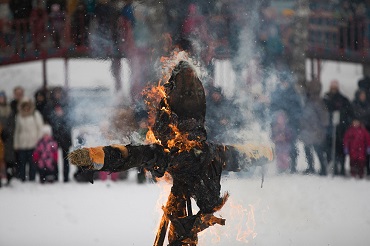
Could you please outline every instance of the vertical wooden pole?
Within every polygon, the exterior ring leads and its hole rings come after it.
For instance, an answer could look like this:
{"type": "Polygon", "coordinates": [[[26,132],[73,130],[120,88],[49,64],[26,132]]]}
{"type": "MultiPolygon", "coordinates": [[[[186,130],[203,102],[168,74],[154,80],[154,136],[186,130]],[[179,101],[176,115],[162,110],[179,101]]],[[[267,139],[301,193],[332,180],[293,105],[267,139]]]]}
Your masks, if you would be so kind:
{"type": "Polygon", "coordinates": [[[311,80],[314,80],[315,75],[314,66],[314,59],[312,58],[310,59],[311,63],[311,80]]]}
{"type": "Polygon", "coordinates": [[[317,59],[317,78],[320,83],[321,81],[321,60],[319,59],[317,59]]]}
{"type": "Polygon", "coordinates": [[[43,84],[43,89],[46,90],[47,86],[47,69],[46,62],[46,58],[42,59],[42,68],[43,84]]]}
{"type": "Polygon", "coordinates": [[[65,57],[64,60],[64,64],[65,80],[65,88],[68,89],[69,87],[69,62],[68,57],[65,57]]]}
{"type": "Polygon", "coordinates": [[[116,92],[120,91],[122,89],[121,76],[121,58],[119,57],[113,57],[111,61],[111,68],[112,74],[114,78],[115,82],[115,88],[116,92]]]}

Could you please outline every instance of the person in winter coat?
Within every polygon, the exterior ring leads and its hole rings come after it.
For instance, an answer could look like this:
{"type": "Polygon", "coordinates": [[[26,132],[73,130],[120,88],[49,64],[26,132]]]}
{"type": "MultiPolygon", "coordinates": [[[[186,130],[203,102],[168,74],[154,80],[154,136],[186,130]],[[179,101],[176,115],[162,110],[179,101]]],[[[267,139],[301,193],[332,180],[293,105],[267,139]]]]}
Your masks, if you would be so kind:
{"type": "MultiPolygon", "coordinates": [[[[361,79],[358,82],[358,84],[359,92],[360,90],[365,91],[367,100],[370,102],[370,78],[369,76],[365,76],[365,77],[361,79]]],[[[357,95],[356,96],[357,98],[357,95]]]]}
{"type": "MultiPolygon", "coordinates": [[[[5,160],[4,155],[5,157],[4,150],[4,143],[2,138],[0,138],[0,189],[2,186],[2,179],[5,175],[5,171],[6,169],[5,164],[5,160]]],[[[0,126],[0,134],[2,133],[3,129],[1,125],[0,126]]]]}
{"type": "Polygon", "coordinates": [[[288,120],[287,123],[292,130],[290,154],[290,159],[291,163],[290,165],[291,173],[295,173],[296,171],[298,152],[297,143],[297,139],[300,129],[300,121],[302,109],[301,97],[296,90],[294,86],[294,80],[292,74],[287,72],[283,72],[279,74],[279,83],[276,88],[271,95],[270,112],[273,116],[277,111],[284,111],[286,114],[288,120]]]}
{"type": "Polygon", "coordinates": [[[364,169],[366,162],[367,158],[367,154],[370,154],[370,134],[359,120],[355,118],[352,122],[352,124],[345,133],[343,141],[344,151],[345,154],[349,154],[350,162],[350,172],[352,177],[356,177],[363,178],[364,174],[364,169]]]}
{"type": "Polygon", "coordinates": [[[292,146],[291,143],[293,136],[293,131],[288,123],[288,119],[286,113],[283,111],[276,111],[271,124],[271,140],[275,145],[276,165],[278,173],[282,173],[289,170],[291,161],[290,162],[291,150],[292,146]]]}
{"type": "Polygon", "coordinates": [[[8,104],[7,106],[7,100],[6,95],[4,91],[0,91],[0,132],[1,136],[0,141],[0,187],[2,186],[1,179],[5,175],[7,168],[7,162],[6,164],[7,158],[6,159],[7,154],[7,141],[6,131],[7,123],[8,119],[11,113],[11,109],[10,108],[8,104]]]}
{"type": "Polygon", "coordinates": [[[6,171],[7,185],[9,185],[12,178],[17,175],[16,168],[16,158],[14,149],[13,144],[13,139],[15,127],[15,116],[12,111],[10,105],[7,104],[7,98],[5,92],[1,91],[0,94],[0,124],[2,127],[1,138],[3,142],[4,146],[4,155],[5,167],[6,171]]]}
{"type": "MultiPolygon", "coordinates": [[[[352,102],[352,106],[354,114],[354,116],[360,120],[364,125],[368,132],[369,130],[370,132],[370,102],[368,97],[368,93],[363,89],[359,89],[356,93],[354,101],[352,102]]],[[[369,154],[367,157],[366,165],[367,175],[370,175],[370,169],[369,154]]]]}
{"type": "Polygon", "coordinates": [[[35,5],[32,10],[30,17],[30,28],[33,40],[33,47],[35,51],[40,51],[42,42],[46,39],[46,27],[48,20],[48,15],[43,0],[36,0],[35,5]]]}
{"type": "Polygon", "coordinates": [[[327,166],[327,161],[323,147],[324,145],[326,129],[329,124],[329,114],[323,101],[320,97],[321,88],[321,84],[318,80],[314,80],[309,83],[307,89],[307,93],[306,100],[305,104],[303,108],[302,117],[300,122],[301,126],[301,130],[299,136],[300,140],[303,142],[307,163],[307,169],[303,172],[306,174],[310,174],[315,173],[313,151],[315,151],[318,157],[320,164],[321,168],[319,174],[322,175],[327,175],[326,164],[327,166]]]}
{"type": "Polygon", "coordinates": [[[227,131],[231,129],[239,129],[243,124],[242,114],[237,106],[233,101],[226,98],[221,89],[222,88],[216,87],[211,86],[207,88],[206,104],[207,106],[206,116],[207,138],[208,140],[216,142],[225,142],[229,141],[227,131]]]}
{"type": "Polygon", "coordinates": [[[51,92],[51,96],[47,106],[47,112],[48,118],[47,122],[51,125],[53,131],[53,135],[59,146],[62,150],[63,156],[63,174],[64,182],[69,182],[69,164],[67,156],[72,145],[71,132],[71,123],[69,119],[69,112],[68,114],[69,107],[66,92],[60,87],[55,87],[51,92]]]}
{"type": "Polygon", "coordinates": [[[35,100],[35,105],[36,109],[40,112],[43,117],[43,120],[46,121],[47,119],[46,104],[47,106],[47,91],[44,89],[39,89],[41,90],[37,90],[34,96],[35,100]]]}
{"type": "Polygon", "coordinates": [[[21,101],[24,96],[24,88],[20,86],[16,86],[13,90],[13,99],[10,104],[11,109],[14,116],[18,113],[18,105],[20,101],[21,101]]]}
{"type": "Polygon", "coordinates": [[[16,120],[14,136],[14,148],[18,153],[19,177],[23,183],[28,177],[29,181],[34,181],[35,179],[37,169],[35,164],[33,161],[32,155],[37,143],[41,137],[41,131],[43,124],[43,120],[41,114],[36,110],[33,102],[29,98],[24,98],[19,105],[19,112],[16,116],[16,120]],[[27,163],[29,167],[28,170],[28,176],[26,173],[26,169],[27,163]]]}
{"type": "Polygon", "coordinates": [[[51,6],[51,11],[49,15],[50,27],[51,36],[52,36],[55,48],[60,48],[62,39],[63,29],[64,31],[66,17],[65,12],[61,10],[61,8],[59,4],[54,4],[52,5],[51,6]]]}
{"type": "Polygon", "coordinates": [[[370,102],[368,98],[367,99],[367,94],[365,90],[361,89],[359,89],[356,93],[355,98],[352,103],[352,106],[354,117],[358,118],[364,125],[369,132],[370,128],[370,102]]]}
{"type": "Polygon", "coordinates": [[[335,138],[336,140],[334,144],[335,154],[333,162],[334,162],[334,175],[340,175],[345,176],[345,157],[343,151],[343,140],[344,134],[347,129],[350,125],[353,117],[353,111],[352,106],[348,98],[341,94],[339,86],[339,82],[337,80],[333,80],[330,84],[329,92],[325,93],[324,100],[325,104],[329,112],[329,125],[327,129],[326,140],[326,152],[328,159],[329,163],[333,157],[332,154],[333,131],[335,126],[335,138]],[[339,123],[336,125],[334,125],[333,118],[335,112],[339,112],[339,123]]]}
{"type": "Polygon", "coordinates": [[[9,3],[9,7],[12,13],[14,22],[13,25],[14,30],[15,28],[15,52],[16,54],[20,52],[23,55],[26,51],[26,46],[27,38],[29,27],[29,20],[32,10],[32,0],[10,0],[9,3]]]}
{"type": "Polygon", "coordinates": [[[44,125],[42,129],[42,137],[37,144],[35,149],[33,153],[33,159],[37,166],[40,176],[40,183],[53,182],[57,180],[58,170],[58,144],[54,139],[52,135],[52,130],[50,125],[44,125]]]}

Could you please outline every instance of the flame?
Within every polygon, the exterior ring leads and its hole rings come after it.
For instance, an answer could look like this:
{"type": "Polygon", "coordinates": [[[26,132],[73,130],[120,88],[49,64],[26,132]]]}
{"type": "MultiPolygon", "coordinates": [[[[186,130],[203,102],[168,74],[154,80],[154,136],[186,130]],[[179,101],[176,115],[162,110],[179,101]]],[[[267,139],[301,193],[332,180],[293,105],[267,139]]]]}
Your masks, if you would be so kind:
{"type": "Polygon", "coordinates": [[[210,244],[211,241],[214,244],[221,242],[221,238],[229,243],[235,240],[245,244],[249,243],[251,239],[254,239],[257,235],[255,229],[256,225],[255,214],[255,206],[250,204],[246,208],[243,205],[229,199],[229,202],[225,205],[223,209],[227,219],[225,227],[210,227],[205,231],[198,234],[199,238],[199,244],[206,245],[210,244]]]}
{"type": "Polygon", "coordinates": [[[197,147],[201,147],[201,143],[197,141],[188,139],[188,135],[186,132],[185,134],[181,133],[177,127],[177,126],[171,124],[169,125],[175,134],[175,136],[174,138],[169,140],[167,144],[168,148],[170,149],[175,148],[175,147],[179,149],[179,152],[185,151],[189,151],[194,148],[197,147]]]}
{"type": "MultiPolygon", "coordinates": [[[[164,205],[162,204],[166,204],[168,201],[171,191],[172,184],[168,183],[161,179],[157,179],[157,184],[161,191],[160,192],[159,198],[157,200],[155,208],[155,212],[158,216],[158,220],[159,222],[156,228],[159,228],[159,225],[163,224],[166,219],[163,214],[163,210],[162,209],[164,205]]],[[[159,229],[156,229],[152,231],[154,232],[152,233],[157,234],[159,231],[159,229]]]]}
{"type": "Polygon", "coordinates": [[[238,219],[239,221],[237,225],[237,231],[236,240],[242,242],[249,243],[248,239],[251,237],[254,239],[257,235],[256,231],[255,233],[255,228],[256,224],[254,216],[254,206],[250,204],[248,205],[249,209],[245,208],[240,204],[233,204],[231,201],[232,213],[235,213],[235,219],[238,219]]]}
{"type": "MultiPolygon", "coordinates": [[[[150,144],[156,144],[163,145],[160,140],[156,138],[152,130],[153,125],[154,125],[157,112],[157,106],[163,99],[164,106],[160,110],[171,116],[171,111],[169,106],[167,102],[167,95],[165,89],[163,85],[168,81],[171,75],[172,71],[175,67],[180,61],[185,60],[189,62],[189,64],[194,64],[187,52],[183,51],[174,50],[171,55],[172,56],[166,57],[162,56],[160,60],[162,64],[162,78],[158,82],[156,86],[148,87],[143,92],[146,99],[145,101],[147,106],[149,110],[148,125],[148,131],[146,135],[146,142],[150,144]]],[[[173,130],[174,137],[167,142],[167,146],[164,146],[168,151],[174,148],[178,148],[178,152],[189,151],[196,147],[201,147],[201,143],[197,141],[188,139],[188,134],[180,132],[177,126],[172,124],[168,126],[173,130]]]]}

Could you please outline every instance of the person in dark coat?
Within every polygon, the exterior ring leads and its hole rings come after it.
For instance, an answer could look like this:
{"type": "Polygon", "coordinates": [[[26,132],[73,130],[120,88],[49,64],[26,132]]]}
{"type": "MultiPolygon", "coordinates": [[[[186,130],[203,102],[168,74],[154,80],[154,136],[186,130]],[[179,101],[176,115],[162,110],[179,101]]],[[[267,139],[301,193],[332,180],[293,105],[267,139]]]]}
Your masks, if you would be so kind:
{"type": "Polygon", "coordinates": [[[27,36],[29,29],[29,20],[32,10],[32,0],[10,0],[9,3],[9,7],[13,16],[14,21],[13,26],[15,30],[16,36],[15,41],[15,53],[22,52],[22,54],[24,54],[26,50],[26,42],[27,36]],[[21,44],[19,42],[20,40],[21,44]]]}
{"type": "MultiPolygon", "coordinates": [[[[352,103],[353,110],[354,114],[354,117],[358,118],[369,132],[370,130],[370,102],[368,98],[368,93],[363,89],[359,89],[356,93],[355,99],[352,103]]],[[[370,175],[370,169],[369,154],[367,157],[366,165],[367,175],[370,175]]]]}
{"type": "Polygon", "coordinates": [[[327,175],[327,169],[326,171],[327,161],[326,156],[324,150],[325,136],[326,130],[329,124],[329,114],[323,101],[320,97],[321,88],[321,84],[318,80],[314,80],[309,83],[306,91],[307,93],[304,107],[303,108],[302,117],[300,122],[301,126],[301,130],[299,136],[304,145],[304,149],[306,157],[307,165],[307,169],[303,172],[306,174],[311,174],[315,173],[313,151],[315,151],[318,157],[320,164],[320,175],[327,175]]]}
{"type": "Polygon", "coordinates": [[[10,153],[9,147],[13,147],[11,146],[13,145],[9,146],[9,138],[7,135],[7,127],[8,129],[7,121],[11,113],[11,111],[10,107],[7,103],[7,99],[6,94],[4,91],[0,91],[0,188],[2,184],[1,179],[3,174],[6,174],[8,180],[7,184],[8,183],[10,182],[8,168],[7,157],[10,153]]]}
{"type": "Polygon", "coordinates": [[[73,40],[75,45],[78,46],[84,45],[88,45],[88,34],[90,23],[91,18],[92,20],[92,15],[88,13],[86,5],[82,2],[79,2],[72,16],[72,26],[71,28],[73,40]]]}
{"type": "Polygon", "coordinates": [[[3,133],[7,140],[5,140],[7,144],[6,145],[8,149],[6,152],[7,153],[5,157],[8,166],[7,171],[8,183],[12,177],[19,177],[18,152],[14,148],[13,144],[14,140],[13,136],[14,136],[16,121],[16,116],[18,113],[18,105],[22,100],[24,96],[24,88],[20,86],[16,86],[13,90],[13,98],[10,103],[11,112],[7,120],[3,133]]]}
{"type": "Polygon", "coordinates": [[[24,96],[24,91],[23,87],[19,86],[16,86],[13,90],[13,99],[10,103],[11,111],[12,109],[12,114],[14,114],[14,117],[18,112],[18,105],[20,101],[21,101],[24,96]]]}
{"type": "Polygon", "coordinates": [[[353,110],[354,116],[360,120],[364,125],[369,132],[370,128],[370,102],[367,95],[366,91],[362,89],[359,89],[356,93],[355,98],[352,103],[353,110]]]}
{"type": "Polygon", "coordinates": [[[51,126],[53,131],[54,137],[62,151],[63,155],[63,172],[64,182],[69,182],[69,164],[67,156],[68,156],[69,150],[72,145],[71,130],[71,123],[69,119],[68,108],[68,104],[66,94],[64,90],[60,87],[56,87],[51,91],[50,100],[47,106],[47,113],[48,117],[47,121],[51,126]]]}
{"type": "Polygon", "coordinates": [[[339,86],[339,82],[337,80],[333,80],[330,84],[329,92],[325,93],[324,100],[325,104],[329,112],[329,125],[327,129],[326,140],[326,151],[328,159],[328,162],[333,161],[334,163],[334,175],[340,175],[345,176],[345,156],[343,150],[343,139],[345,132],[350,125],[353,117],[353,111],[352,106],[348,98],[341,94],[339,86]],[[332,160],[332,151],[333,133],[334,127],[336,127],[335,134],[335,151],[334,160],[332,160]],[[333,121],[333,117],[336,111],[339,113],[339,122],[336,126],[333,121]],[[341,168],[338,171],[338,165],[341,168]]]}
{"type": "Polygon", "coordinates": [[[359,80],[358,82],[358,86],[359,90],[364,90],[366,92],[367,100],[370,101],[370,78],[369,76],[365,76],[365,77],[359,80]]]}
{"type": "Polygon", "coordinates": [[[212,86],[207,88],[206,105],[207,105],[206,116],[207,139],[211,141],[218,142],[228,142],[227,133],[228,129],[237,129],[241,127],[243,123],[241,111],[233,101],[226,98],[222,92],[221,88],[212,86]]]}
{"type": "Polygon", "coordinates": [[[293,129],[292,130],[290,155],[291,164],[290,162],[290,169],[291,173],[295,173],[296,171],[298,153],[297,144],[297,139],[300,129],[300,123],[302,108],[301,98],[294,86],[294,81],[293,77],[291,73],[284,72],[279,75],[279,83],[276,88],[271,95],[270,112],[272,116],[279,111],[284,111],[288,119],[289,128],[293,129]]]}
{"type": "Polygon", "coordinates": [[[47,106],[47,94],[46,90],[42,89],[41,89],[37,91],[36,92],[34,96],[35,101],[35,105],[36,109],[40,112],[42,116],[44,121],[48,120],[47,119],[46,104],[47,106]]]}

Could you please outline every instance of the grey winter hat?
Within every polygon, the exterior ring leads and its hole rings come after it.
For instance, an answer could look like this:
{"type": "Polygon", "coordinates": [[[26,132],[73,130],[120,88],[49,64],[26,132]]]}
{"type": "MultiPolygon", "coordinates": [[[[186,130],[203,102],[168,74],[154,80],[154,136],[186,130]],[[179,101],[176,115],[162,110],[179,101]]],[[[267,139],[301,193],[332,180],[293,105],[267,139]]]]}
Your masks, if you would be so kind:
{"type": "Polygon", "coordinates": [[[48,135],[52,136],[52,129],[50,125],[46,124],[44,125],[43,126],[41,130],[42,134],[43,135],[48,135]]]}

